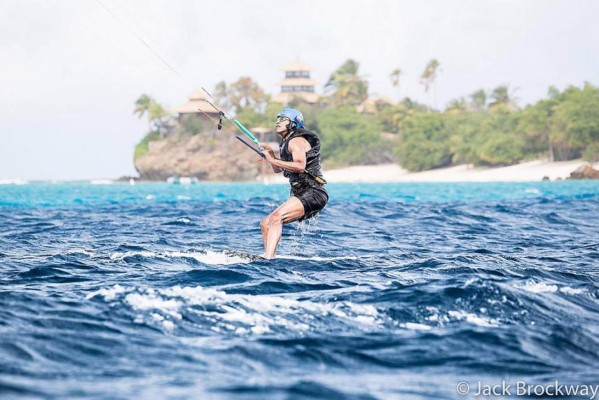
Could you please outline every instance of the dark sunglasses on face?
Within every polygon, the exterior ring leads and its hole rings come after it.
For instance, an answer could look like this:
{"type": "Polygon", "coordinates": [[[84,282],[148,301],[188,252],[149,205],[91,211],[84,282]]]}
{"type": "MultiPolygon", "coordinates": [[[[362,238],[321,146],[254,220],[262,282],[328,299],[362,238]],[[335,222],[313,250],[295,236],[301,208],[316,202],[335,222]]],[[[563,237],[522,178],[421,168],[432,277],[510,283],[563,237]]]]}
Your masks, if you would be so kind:
{"type": "Polygon", "coordinates": [[[276,123],[284,122],[286,121],[290,121],[290,119],[286,117],[281,116],[277,116],[276,121],[276,123]]]}

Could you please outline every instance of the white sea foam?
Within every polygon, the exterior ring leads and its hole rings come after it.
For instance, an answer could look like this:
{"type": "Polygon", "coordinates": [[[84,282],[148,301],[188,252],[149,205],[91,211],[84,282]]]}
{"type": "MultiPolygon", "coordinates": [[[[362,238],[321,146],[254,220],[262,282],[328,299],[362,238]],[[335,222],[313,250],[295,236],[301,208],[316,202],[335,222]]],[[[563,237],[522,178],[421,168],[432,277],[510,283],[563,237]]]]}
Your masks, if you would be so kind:
{"type": "Polygon", "coordinates": [[[251,263],[250,259],[239,256],[227,254],[224,252],[220,252],[209,250],[205,252],[166,252],[161,254],[164,256],[174,258],[192,258],[199,262],[210,265],[227,265],[244,263],[242,264],[251,263]]]}
{"type": "Polygon", "coordinates": [[[562,287],[562,288],[559,289],[559,291],[570,295],[577,295],[585,293],[586,291],[585,289],[581,288],[562,287]]]}
{"type": "Polygon", "coordinates": [[[86,255],[93,258],[97,256],[97,253],[94,252],[86,249],[71,249],[66,251],[67,254],[81,254],[86,255]]]}
{"type": "MultiPolygon", "coordinates": [[[[132,257],[139,256],[147,258],[156,258],[160,257],[171,258],[191,258],[204,264],[211,265],[247,264],[252,262],[251,258],[229,253],[225,251],[208,250],[201,252],[186,252],[174,251],[158,252],[146,250],[140,250],[138,251],[114,252],[109,254],[110,260],[121,260],[127,257],[132,257]]],[[[286,259],[308,261],[331,261],[349,259],[357,259],[360,257],[352,256],[328,257],[321,257],[317,256],[313,257],[285,256],[279,258],[286,259]]],[[[78,253],[87,255],[91,257],[98,257],[102,255],[83,249],[72,249],[68,253],[78,253]]],[[[178,219],[179,222],[187,223],[192,222],[187,218],[183,217],[178,219]]]]}
{"type": "Polygon", "coordinates": [[[558,286],[554,284],[547,284],[543,282],[528,281],[524,286],[519,286],[524,290],[533,293],[554,293],[558,291],[558,286]]]}
{"type": "Polygon", "coordinates": [[[418,323],[407,322],[405,323],[400,324],[400,327],[411,330],[430,330],[433,328],[430,326],[418,323]]]}
{"type": "Polygon", "coordinates": [[[293,260],[310,261],[321,261],[325,262],[341,260],[357,260],[361,258],[357,256],[344,256],[332,257],[310,256],[307,257],[303,256],[285,255],[281,255],[276,258],[293,260]]]}
{"type": "Polygon", "coordinates": [[[498,327],[498,322],[494,319],[477,316],[476,314],[470,313],[463,311],[455,311],[453,310],[448,312],[448,316],[454,319],[460,320],[464,320],[468,322],[479,326],[488,327],[498,327]]]}
{"type": "Polygon", "coordinates": [[[125,301],[135,309],[142,310],[151,310],[155,309],[166,313],[178,319],[183,318],[177,311],[182,307],[182,302],[171,299],[165,299],[155,293],[147,293],[143,294],[135,293],[126,294],[125,301]]]}
{"type": "Polygon", "coordinates": [[[115,260],[119,260],[128,257],[140,256],[149,258],[158,256],[160,254],[155,252],[149,251],[129,251],[127,252],[118,252],[110,254],[110,259],[115,260]]]}
{"type": "Polygon", "coordinates": [[[175,324],[172,321],[168,320],[164,320],[162,323],[165,328],[169,330],[173,330],[175,328],[175,324]]]}
{"type": "MultiPolygon", "coordinates": [[[[167,330],[172,330],[175,328],[175,324],[170,320],[165,318],[163,315],[156,313],[151,313],[151,318],[157,322],[161,323],[167,330]]],[[[140,319],[138,323],[144,322],[143,321],[143,319],[140,319]]]]}
{"type": "Polygon", "coordinates": [[[244,264],[252,262],[250,259],[234,255],[226,254],[225,252],[221,252],[209,250],[205,253],[193,253],[196,254],[193,258],[200,262],[210,265],[226,265],[243,263],[244,264]]]}
{"type": "Polygon", "coordinates": [[[440,315],[436,313],[427,317],[427,320],[434,322],[438,322],[440,319],[440,315]]]}
{"type": "Polygon", "coordinates": [[[112,288],[102,289],[89,294],[87,298],[101,296],[110,302],[117,301],[140,313],[134,321],[156,321],[167,327],[171,325],[175,327],[186,313],[198,315],[209,323],[209,329],[219,332],[229,332],[241,334],[254,334],[258,335],[282,329],[298,331],[307,331],[317,324],[325,327],[339,323],[350,324],[366,330],[376,329],[383,321],[376,308],[371,305],[363,305],[345,301],[332,303],[318,303],[307,300],[298,300],[280,295],[262,295],[230,294],[213,288],[176,286],[163,289],[148,289],[124,288],[118,285],[112,288]]]}
{"type": "Polygon", "coordinates": [[[221,265],[240,264],[251,263],[250,259],[239,256],[227,254],[224,252],[220,252],[209,250],[205,252],[181,252],[175,251],[157,252],[142,250],[140,251],[132,251],[111,253],[109,257],[113,260],[121,260],[126,257],[130,257],[139,256],[149,258],[156,258],[160,257],[173,258],[192,258],[199,262],[210,265],[221,265]]]}
{"type": "Polygon", "coordinates": [[[128,290],[118,284],[110,288],[103,288],[88,294],[85,298],[90,299],[96,296],[102,296],[107,301],[111,301],[115,299],[117,295],[124,293],[128,290]]]}

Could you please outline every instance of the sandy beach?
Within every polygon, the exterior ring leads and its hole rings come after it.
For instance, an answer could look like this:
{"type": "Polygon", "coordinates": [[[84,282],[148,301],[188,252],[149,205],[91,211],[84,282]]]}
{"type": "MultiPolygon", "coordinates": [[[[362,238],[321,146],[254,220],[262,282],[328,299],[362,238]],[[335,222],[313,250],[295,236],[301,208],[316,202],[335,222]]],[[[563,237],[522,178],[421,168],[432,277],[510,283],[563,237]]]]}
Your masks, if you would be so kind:
{"type": "MultiPolygon", "coordinates": [[[[367,166],[356,166],[337,169],[324,170],[325,177],[330,183],[353,182],[526,182],[541,181],[545,176],[551,180],[564,179],[568,178],[573,170],[587,163],[581,160],[575,160],[559,162],[552,162],[536,160],[505,167],[474,167],[470,165],[463,165],[420,172],[410,172],[395,164],[387,164],[367,166]]],[[[275,183],[287,181],[280,175],[270,175],[264,178],[268,182],[275,183]]],[[[594,163],[593,167],[599,170],[599,163],[594,163]]]]}

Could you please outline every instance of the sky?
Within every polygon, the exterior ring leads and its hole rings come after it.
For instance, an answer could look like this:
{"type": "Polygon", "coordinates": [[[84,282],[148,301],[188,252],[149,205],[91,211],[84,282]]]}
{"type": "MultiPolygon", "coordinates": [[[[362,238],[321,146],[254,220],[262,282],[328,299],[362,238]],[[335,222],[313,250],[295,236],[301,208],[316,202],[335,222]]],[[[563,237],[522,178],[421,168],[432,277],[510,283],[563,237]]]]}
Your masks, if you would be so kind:
{"type": "Polygon", "coordinates": [[[283,66],[297,58],[312,66],[319,94],[331,73],[350,57],[360,63],[360,72],[369,82],[370,94],[414,99],[443,108],[451,99],[507,83],[524,106],[545,97],[551,84],[560,89],[589,82],[599,86],[599,2],[592,0],[368,0],[223,1],[167,0],[1,0],[0,13],[0,179],[59,180],[111,178],[136,174],[133,163],[134,148],[147,132],[148,122],[133,115],[134,103],[141,94],[149,94],[167,107],[177,107],[202,86],[210,89],[223,80],[230,83],[245,75],[254,78],[268,93],[277,93],[283,66]],[[434,95],[426,94],[418,79],[428,61],[435,57],[441,64],[434,95]],[[403,71],[399,90],[391,85],[389,74],[398,67],[403,71]]]}

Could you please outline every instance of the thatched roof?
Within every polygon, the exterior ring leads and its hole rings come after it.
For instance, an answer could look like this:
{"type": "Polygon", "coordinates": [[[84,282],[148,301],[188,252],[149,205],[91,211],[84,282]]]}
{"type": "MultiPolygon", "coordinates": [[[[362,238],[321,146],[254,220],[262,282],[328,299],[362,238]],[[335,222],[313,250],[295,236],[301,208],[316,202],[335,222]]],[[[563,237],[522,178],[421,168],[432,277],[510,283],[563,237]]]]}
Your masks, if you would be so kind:
{"type": "Polygon", "coordinates": [[[202,90],[197,90],[197,91],[193,93],[189,96],[189,100],[210,100],[207,94],[202,90]]]}
{"type": "Polygon", "coordinates": [[[286,65],[281,69],[284,71],[309,71],[313,70],[313,68],[298,59],[296,59],[296,60],[286,65]]]}
{"type": "Polygon", "coordinates": [[[208,114],[212,114],[216,115],[220,114],[205,100],[210,100],[209,98],[203,90],[198,90],[190,95],[187,102],[182,105],[171,110],[172,112],[181,114],[192,113],[201,113],[202,111],[208,114]]]}

